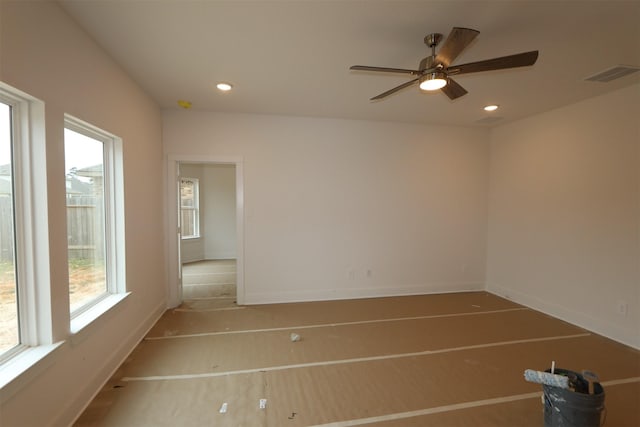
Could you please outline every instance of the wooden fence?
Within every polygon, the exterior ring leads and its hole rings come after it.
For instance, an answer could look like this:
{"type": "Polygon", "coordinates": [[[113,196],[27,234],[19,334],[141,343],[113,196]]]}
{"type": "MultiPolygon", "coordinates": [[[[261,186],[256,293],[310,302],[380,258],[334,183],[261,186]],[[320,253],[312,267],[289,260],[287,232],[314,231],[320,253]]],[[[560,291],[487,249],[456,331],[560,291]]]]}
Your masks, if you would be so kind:
{"type": "Polygon", "coordinates": [[[13,262],[14,247],[12,213],[12,200],[10,195],[6,194],[0,194],[0,261],[6,261],[13,262]]]}
{"type": "MultiPolygon", "coordinates": [[[[67,232],[69,255],[69,259],[102,259],[104,255],[104,214],[103,201],[102,197],[86,196],[67,197],[67,232]]],[[[0,195],[0,261],[12,261],[14,250],[11,197],[7,195],[0,195]]]]}

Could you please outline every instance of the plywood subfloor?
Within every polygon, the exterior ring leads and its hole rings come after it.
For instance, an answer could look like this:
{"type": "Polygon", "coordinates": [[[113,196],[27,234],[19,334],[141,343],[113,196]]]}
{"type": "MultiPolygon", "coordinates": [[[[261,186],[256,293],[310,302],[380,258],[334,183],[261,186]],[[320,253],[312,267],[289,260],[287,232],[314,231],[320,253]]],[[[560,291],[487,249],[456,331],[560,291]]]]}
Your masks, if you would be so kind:
{"type": "Polygon", "coordinates": [[[542,426],[541,387],[523,380],[523,371],[528,368],[545,370],[554,359],[558,367],[574,370],[589,369],[598,373],[606,391],[607,426],[640,426],[640,352],[553,318],[483,292],[454,294],[240,307],[235,310],[168,310],[82,415],[76,425],[133,426],[179,425],[184,426],[354,426],[542,426]],[[300,341],[291,342],[291,332],[300,335],[300,341]],[[259,409],[259,399],[266,399],[266,408],[259,409]],[[219,412],[225,402],[227,411],[219,412]]]}

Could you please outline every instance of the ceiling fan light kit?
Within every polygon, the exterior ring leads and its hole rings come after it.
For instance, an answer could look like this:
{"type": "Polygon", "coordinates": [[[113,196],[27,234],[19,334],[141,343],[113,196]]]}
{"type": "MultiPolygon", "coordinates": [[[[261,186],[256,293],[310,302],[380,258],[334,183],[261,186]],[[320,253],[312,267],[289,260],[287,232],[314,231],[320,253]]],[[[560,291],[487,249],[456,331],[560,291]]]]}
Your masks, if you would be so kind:
{"type": "Polygon", "coordinates": [[[429,73],[421,77],[419,87],[421,90],[428,91],[434,91],[443,88],[447,83],[447,78],[445,74],[441,72],[432,72],[434,73],[429,73]]]}
{"type": "Polygon", "coordinates": [[[371,98],[372,101],[384,98],[400,90],[417,83],[421,90],[429,91],[440,90],[453,100],[465,95],[467,91],[450,76],[478,72],[513,68],[533,65],[538,59],[538,50],[454,66],[450,65],[458,56],[473,40],[479,33],[479,31],[466,28],[454,27],[436,56],[435,49],[442,39],[442,34],[436,33],[429,34],[424,38],[424,42],[431,50],[431,55],[420,61],[418,70],[356,65],[349,68],[352,70],[408,74],[416,78],[371,98]]]}

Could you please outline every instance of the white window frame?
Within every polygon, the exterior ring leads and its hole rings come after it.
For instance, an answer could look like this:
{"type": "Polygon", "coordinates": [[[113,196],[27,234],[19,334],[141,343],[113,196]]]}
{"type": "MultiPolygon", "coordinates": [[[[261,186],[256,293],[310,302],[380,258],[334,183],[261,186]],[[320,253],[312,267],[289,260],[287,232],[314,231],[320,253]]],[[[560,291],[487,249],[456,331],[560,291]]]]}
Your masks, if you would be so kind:
{"type": "Polygon", "coordinates": [[[89,123],[65,113],[64,124],[66,128],[100,141],[104,144],[103,159],[103,178],[105,221],[105,269],[106,291],[99,297],[91,300],[71,313],[71,332],[75,334],[91,323],[122,300],[129,294],[126,287],[124,199],[124,179],[122,139],[89,123]]]}
{"type": "Polygon", "coordinates": [[[179,195],[180,193],[180,221],[182,221],[182,212],[186,210],[193,211],[194,217],[194,235],[184,235],[184,231],[182,222],[180,224],[181,236],[183,240],[196,239],[200,238],[200,226],[199,187],[200,187],[198,178],[185,177],[181,177],[180,180],[179,195]],[[194,207],[185,207],[182,205],[181,186],[181,182],[183,179],[192,181],[195,183],[194,188],[194,207]]]}
{"type": "Polygon", "coordinates": [[[0,81],[0,101],[11,106],[12,112],[12,152],[14,196],[15,262],[17,277],[19,332],[19,344],[0,356],[0,386],[2,398],[0,403],[11,396],[20,386],[16,380],[43,358],[62,344],[53,342],[52,312],[50,278],[47,185],[44,103],[25,93],[0,81]]]}

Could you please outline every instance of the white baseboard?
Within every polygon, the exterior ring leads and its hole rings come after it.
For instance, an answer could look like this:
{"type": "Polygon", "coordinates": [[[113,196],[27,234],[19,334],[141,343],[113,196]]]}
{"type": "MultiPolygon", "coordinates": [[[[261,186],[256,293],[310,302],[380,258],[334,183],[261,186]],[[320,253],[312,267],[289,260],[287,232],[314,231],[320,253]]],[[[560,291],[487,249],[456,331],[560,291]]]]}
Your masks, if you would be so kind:
{"type": "Polygon", "coordinates": [[[567,308],[555,302],[543,300],[541,298],[516,291],[494,284],[487,284],[485,291],[510,300],[564,321],[619,342],[626,345],[640,350],[640,337],[637,330],[629,330],[616,325],[605,319],[595,317],[589,314],[567,308]]]}
{"type": "Polygon", "coordinates": [[[384,297],[419,295],[476,291],[484,290],[484,283],[480,282],[460,282],[456,283],[428,284],[403,287],[370,287],[321,289],[309,290],[278,290],[267,292],[247,292],[245,295],[245,304],[249,305],[298,302],[319,301],[384,297]]]}
{"type": "Polygon", "coordinates": [[[98,370],[91,380],[87,381],[87,385],[82,390],[72,401],[55,419],[50,425],[73,425],[105,385],[148,332],[155,324],[166,310],[166,301],[163,300],[128,337],[122,340],[120,345],[115,349],[111,355],[105,362],[102,369],[98,370]],[[90,396],[88,399],[82,396],[90,396]]]}

